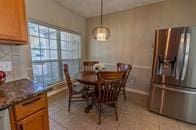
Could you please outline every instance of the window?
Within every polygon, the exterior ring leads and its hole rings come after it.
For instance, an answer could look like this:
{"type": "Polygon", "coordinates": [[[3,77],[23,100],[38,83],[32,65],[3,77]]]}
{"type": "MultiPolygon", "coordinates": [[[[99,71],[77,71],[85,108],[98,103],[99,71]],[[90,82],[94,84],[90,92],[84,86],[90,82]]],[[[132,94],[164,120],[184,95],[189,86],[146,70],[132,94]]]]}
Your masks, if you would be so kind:
{"type": "Polygon", "coordinates": [[[80,57],[80,52],[81,36],[76,34],[71,33],[61,30],[57,28],[53,28],[48,26],[44,26],[39,24],[30,22],[29,24],[31,49],[32,62],[33,66],[33,72],[34,80],[45,84],[46,85],[54,84],[55,83],[63,80],[64,79],[63,68],[63,64],[69,64],[70,74],[73,75],[79,71],[80,57]]]}

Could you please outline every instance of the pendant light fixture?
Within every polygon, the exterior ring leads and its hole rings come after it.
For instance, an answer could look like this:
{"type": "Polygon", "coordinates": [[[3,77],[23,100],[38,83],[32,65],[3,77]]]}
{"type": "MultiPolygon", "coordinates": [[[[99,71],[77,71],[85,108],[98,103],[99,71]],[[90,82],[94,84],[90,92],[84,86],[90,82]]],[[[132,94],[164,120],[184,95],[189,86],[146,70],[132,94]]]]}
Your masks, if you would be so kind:
{"type": "Polygon", "coordinates": [[[93,29],[92,34],[94,39],[98,41],[104,41],[108,40],[109,36],[110,36],[110,32],[108,28],[102,25],[103,23],[103,0],[101,0],[101,25],[93,29]]]}

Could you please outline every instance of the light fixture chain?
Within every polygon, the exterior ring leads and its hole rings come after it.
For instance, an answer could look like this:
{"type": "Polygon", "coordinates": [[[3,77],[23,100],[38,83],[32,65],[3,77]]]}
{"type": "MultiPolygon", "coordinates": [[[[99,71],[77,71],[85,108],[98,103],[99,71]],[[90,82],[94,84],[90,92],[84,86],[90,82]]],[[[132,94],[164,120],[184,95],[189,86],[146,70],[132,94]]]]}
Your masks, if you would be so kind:
{"type": "Polygon", "coordinates": [[[103,16],[103,0],[101,0],[101,28],[102,26],[103,17],[102,19],[103,16]]]}
{"type": "Polygon", "coordinates": [[[94,39],[98,41],[104,41],[108,40],[108,39],[110,36],[110,32],[108,28],[103,26],[103,7],[104,9],[103,4],[103,0],[99,1],[101,2],[101,26],[95,27],[92,32],[93,36],[94,39]]]}

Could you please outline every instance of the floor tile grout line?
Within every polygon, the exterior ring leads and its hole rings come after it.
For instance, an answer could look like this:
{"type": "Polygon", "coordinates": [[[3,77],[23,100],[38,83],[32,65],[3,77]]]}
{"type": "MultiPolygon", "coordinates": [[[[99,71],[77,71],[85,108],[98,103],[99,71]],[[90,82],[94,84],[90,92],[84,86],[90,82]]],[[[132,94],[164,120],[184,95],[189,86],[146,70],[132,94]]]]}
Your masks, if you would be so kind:
{"type": "Polygon", "coordinates": [[[177,121],[178,126],[180,130],[183,130],[180,125],[180,121],[177,121]]]}
{"type": "MultiPolygon", "coordinates": [[[[50,119],[52,120],[56,123],[64,128],[68,129],[65,127],[61,124],[55,120],[51,118],[50,119]]],[[[56,127],[56,126],[55,125],[55,127],[56,127]]]]}
{"type": "MultiPolygon", "coordinates": [[[[67,129],[67,128],[62,125],[62,124],[58,122],[54,119],[50,118],[58,124],[62,126],[67,129]]],[[[91,124],[87,121],[77,120],[80,122],[86,123],[90,125],[91,124]]],[[[70,115],[75,118],[77,118],[75,116],[77,115],[75,113],[71,113],[74,115],[70,115]]],[[[65,121],[69,119],[65,119],[64,121],[65,121]]],[[[56,112],[56,114],[57,114],[57,113],[56,112]]]]}
{"type": "Polygon", "coordinates": [[[59,111],[60,113],[60,110],[48,116],[50,117],[58,113],[59,111]]]}
{"type": "Polygon", "coordinates": [[[158,121],[158,129],[161,130],[160,125],[159,118],[158,121]]]}
{"type": "MultiPolygon", "coordinates": [[[[62,110],[66,108],[59,107],[61,106],[57,106],[55,107],[59,108],[59,110],[51,115],[49,115],[49,117],[54,116],[52,115],[56,114],[62,110]]],[[[61,105],[59,103],[55,103],[55,105],[61,105]]]]}
{"type": "Polygon", "coordinates": [[[122,117],[117,127],[117,130],[119,129],[120,125],[121,124],[126,112],[126,109],[123,113],[122,117]]]}
{"type": "MultiPolygon", "coordinates": [[[[51,118],[49,116],[49,120],[51,120],[57,124],[58,126],[58,123],[51,118]]],[[[55,125],[53,128],[50,128],[50,124],[49,126],[49,130],[50,129],[52,129],[56,127],[55,125]]]]}

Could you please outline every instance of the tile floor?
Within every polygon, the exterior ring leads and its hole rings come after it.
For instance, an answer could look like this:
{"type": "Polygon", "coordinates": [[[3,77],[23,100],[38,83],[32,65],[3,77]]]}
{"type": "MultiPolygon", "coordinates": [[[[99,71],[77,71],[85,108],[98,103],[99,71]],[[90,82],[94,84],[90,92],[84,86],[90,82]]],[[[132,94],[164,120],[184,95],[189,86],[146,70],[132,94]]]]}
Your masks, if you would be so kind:
{"type": "Polygon", "coordinates": [[[119,99],[118,110],[119,122],[115,121],[114,111],[106,111],[103,113],[101,125],[97,125],[98,119],[98,112],[95,107],[87,115],[84,111],[84,107],[86,106],[86,103],[72,103],[71,112],[67,111],[67,96],[66,92],[62,92],[49,98],[49,112],[50,130],[196,130],[196,126],[168,118],[158,115],[147,110],[147,96],[137,94],[133,93],[127,93],[127,101],[124,101],[123,96],[119,99]]]}

